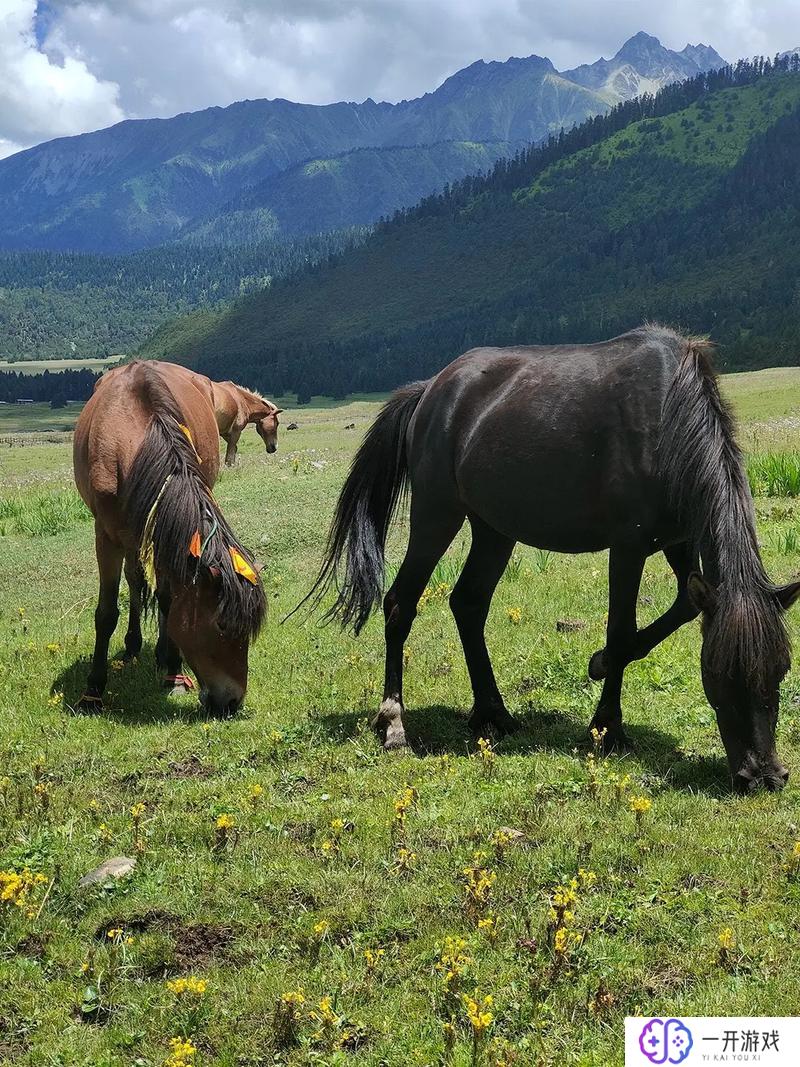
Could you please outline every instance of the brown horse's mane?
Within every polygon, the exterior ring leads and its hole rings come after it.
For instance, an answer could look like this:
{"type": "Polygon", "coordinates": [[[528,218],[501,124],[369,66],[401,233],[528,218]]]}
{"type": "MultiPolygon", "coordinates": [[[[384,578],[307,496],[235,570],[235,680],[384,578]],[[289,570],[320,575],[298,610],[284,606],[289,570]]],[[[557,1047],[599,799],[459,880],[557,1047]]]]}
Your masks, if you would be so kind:
{"type": "Polygon", "coordinates": [[[781,608],[759,554],[753,503],[742,454],[738,445],[733,414],[720,392],[713,360],[714,344],[699,338],[679,338],[683,351],[664,402],[659,450],[659,465],[673,506],[707,559],[709,553],[719,573],[718,602],[712,625],[707,628],[706,643],[713,667],[731,677],[746,677],[764,688],[777,673],[781,677],[790,663],[790,643],[781,608]]]}
{"type": "Polygon", "coordinates": [[[232,381],[228,381],[223,384],[232,386],[247,397],[264,405],[268,412],[276,409],[278,407],[273,402],[267,399],[257,392],[242,386],[232,381]]]}
{"type": "MultiPolygon", "coordinates": [[[[155,368],[143,363],[138,368],[136,384],[141,399],[151,416],[146,435],[126,477],[122,508],[141,552],[144,540],[151,539],[157,584],[187,585],[197,580],[199,569],[214,576],[219,583],[218,621],[221,628],[232,636],[247,640],[257,635],[266,614],[266,599],[260,580],[254,585],[235,571],[230,549],[235,549],[255,571],[255,561],[233,532],[203,478],[199,459],[192,443],[182,428],[184,417],[173,393],[155,368]],[[189,548],[196,531],[203,549],[200,561],[191,555],[189,548]]],[[[143,595],[146,601],[151,591],[145,588],[143,595]]]]}

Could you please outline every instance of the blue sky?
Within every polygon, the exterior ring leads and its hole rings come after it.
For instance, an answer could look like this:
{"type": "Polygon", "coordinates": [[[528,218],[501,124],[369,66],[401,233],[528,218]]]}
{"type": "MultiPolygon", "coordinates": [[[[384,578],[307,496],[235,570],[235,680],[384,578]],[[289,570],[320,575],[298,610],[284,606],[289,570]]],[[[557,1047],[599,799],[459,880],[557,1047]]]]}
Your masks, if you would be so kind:
{"type": "Polygon", "coordinates": [[[433,90],[446,77],[479,58],[504,60],[510,55],[546,54],[561,69],[613,55],[625,39],[642,29],[659,37],[666,46],[680,50],[687,42],[712,44],[725,58],[773,53],[800,45],[800,4],[795,0],[595,0],[38,0],[0,0],[0,156],[49,138],[99,128],[128,117],[164,116],[247,98],[279,96],[312,103],[372,98],[396,100],[433,90]]]}

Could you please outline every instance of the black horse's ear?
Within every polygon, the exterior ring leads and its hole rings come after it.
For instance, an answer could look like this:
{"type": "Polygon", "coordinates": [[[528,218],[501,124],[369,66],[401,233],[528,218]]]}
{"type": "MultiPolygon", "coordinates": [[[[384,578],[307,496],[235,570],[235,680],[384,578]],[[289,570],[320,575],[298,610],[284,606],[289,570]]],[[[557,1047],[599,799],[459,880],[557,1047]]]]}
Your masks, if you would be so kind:
{"type": "Polygon", "coordinates": [[[774,591],[775,596],[782,609],[787,610],[791,607],[800,596],[800,581],[796,581],[782,586],[776,587],[774,591]]]}
{"type": "Polygon", "coordinates": [[[698,572],[693,572],[688,579],[687,590],[690,600],[696,609],[708,615],[712,615],[716,610],[718,598],[716,589],[698,572]]]}

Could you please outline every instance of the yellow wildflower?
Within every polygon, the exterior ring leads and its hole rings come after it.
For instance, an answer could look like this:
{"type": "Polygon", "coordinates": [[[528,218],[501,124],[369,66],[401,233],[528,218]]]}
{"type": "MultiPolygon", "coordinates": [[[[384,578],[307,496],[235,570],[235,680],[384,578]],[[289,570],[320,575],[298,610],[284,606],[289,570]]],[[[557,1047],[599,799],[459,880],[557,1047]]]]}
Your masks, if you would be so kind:
{"type": "Polygon", "coordinates": [[[200,997],[204,995],[207,989],[207,980],[190,976],[188,977],[181,977],[167,982],[167,989],[178,997],[187,995],[196,997],[200,997]]]}
{"type": "Polygon", "coordinates": [[[497,938],[498,932],[498,920],[496,915],[491,912],[478,920],[478,929],[485,934],[492,944],[497,938]]]}
{"type": "Polygon", "coordinates": [[[486,996],[481,1000],[476,990],[473,996],[462,995],[462,1001],[475,1038],[481,1037],[493,1023],[493,1013],[489,1010],[493,1004],[493,999],[491,995],[486,996]]]}
{"type": "Polygon", "coordinates": [[[521,621],[522,615],[521,609],[517,607],[513,607],[508,610],[507,615],[510,622],[514,625],[519,625],[521,621]]]}
{"type": "Polygon", "coordinates": [[[720,947],[723,951],[728,952],[732,950],[735,946],[735,936],[733,930],[729,927],[725,927],[720,933],[718,937],[720,947]]]}
{"type": "Polygon", "coordinates": [[[295,1007],[301,1006],[306,1002],[305,994],[303,989],[296,989],[298,990],[288,991],[282,994],[281,999],[282,1003],[295,1007]]]}
{"type": "Polygon", "coordinates": [[[174,1037],[169,1042],[171,1050],[170,1054],[165,1062],[165,1067],[191,1067],[198,1049],[189,1038],[174,1037]]]}
{"type": "Polygon", "coordinates": [[[368,974],[373,974],[377,968],[381,960],[385,954],[385,949],[379,949],[375,950],[367,949],[364,952],[364,957],[368,974]]]}

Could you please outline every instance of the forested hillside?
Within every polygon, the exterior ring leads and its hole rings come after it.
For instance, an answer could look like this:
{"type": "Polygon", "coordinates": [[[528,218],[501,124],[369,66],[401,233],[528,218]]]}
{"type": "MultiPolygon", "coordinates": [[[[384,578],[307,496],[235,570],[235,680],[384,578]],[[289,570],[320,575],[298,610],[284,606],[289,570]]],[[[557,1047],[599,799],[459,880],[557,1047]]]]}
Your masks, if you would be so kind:
{"type": "Polygon", "coordinates": [[[229,244],[167,246],[125,256],[110,257],[75,253],[43,252],[0,252],[0,359],[89,358],[132,351],[168,318],[198,308],[207,313],[245,294],[269,286],[274,279],[324,259],[364,239],[366,230],[353,229],[294,240],[242,240],[229,244]]]}
{"type": "Polygon", "coordinates": [[[213,375],[236,376],[278,394],[294,389],[302,395],[388,388],[410,378],[427,376],[470,345],[592,340],[622,331],[649,317],[713,335],[722,345],[727,366],[739,368],[797,361],[799,340],[797,276],[800,265],[800,79],[797,56],[782,61],[745,63],[668,88],[653,97],[631,102],[498,166],[487,179],[470,179],[383,224],[363,246],[249,298],[195,332],[190,321],[165,328],[143,350],[146,354],[184,360],[213,375]]]}

